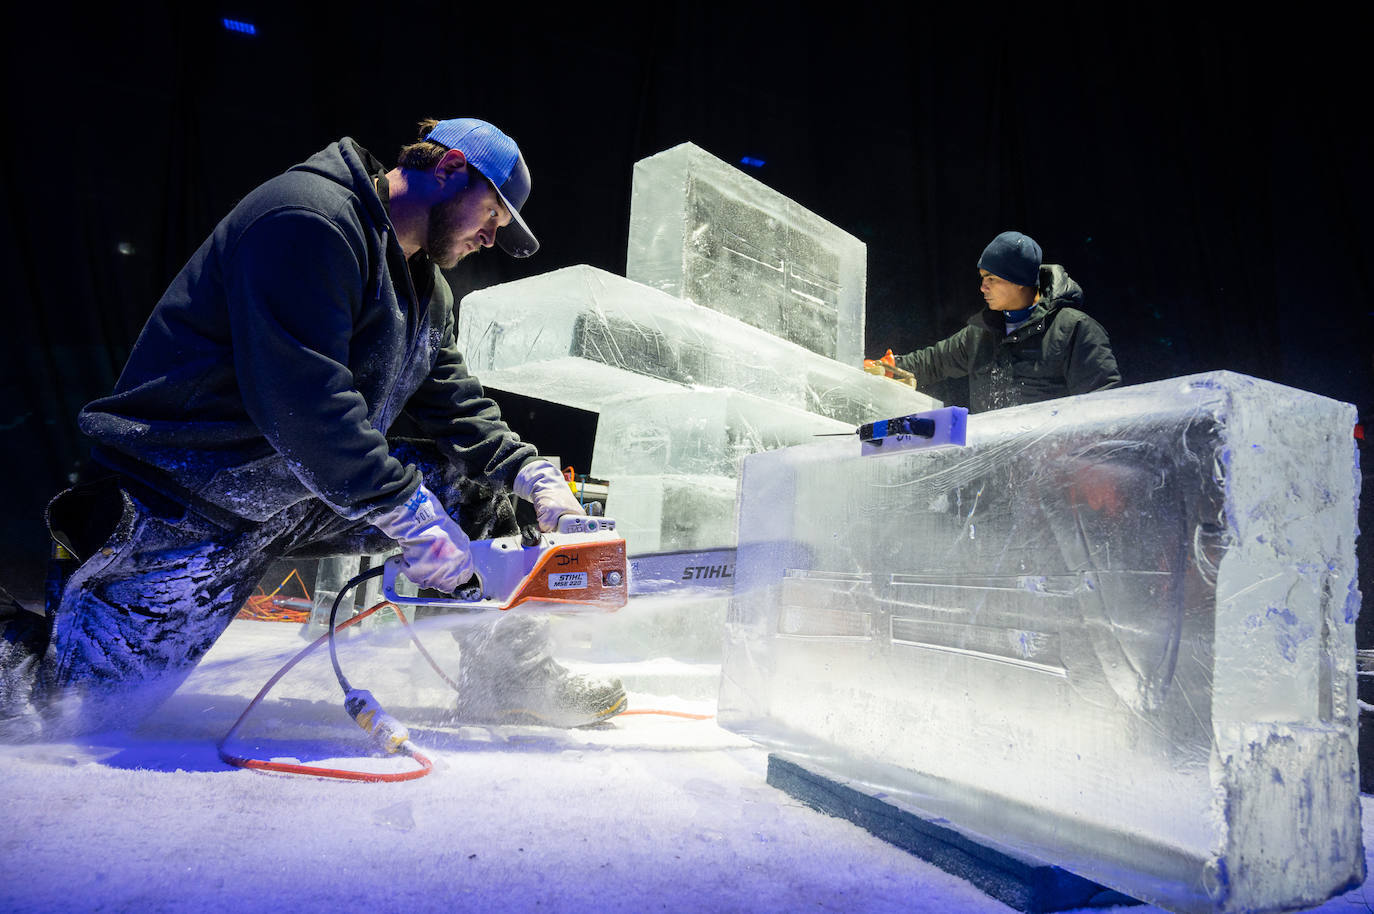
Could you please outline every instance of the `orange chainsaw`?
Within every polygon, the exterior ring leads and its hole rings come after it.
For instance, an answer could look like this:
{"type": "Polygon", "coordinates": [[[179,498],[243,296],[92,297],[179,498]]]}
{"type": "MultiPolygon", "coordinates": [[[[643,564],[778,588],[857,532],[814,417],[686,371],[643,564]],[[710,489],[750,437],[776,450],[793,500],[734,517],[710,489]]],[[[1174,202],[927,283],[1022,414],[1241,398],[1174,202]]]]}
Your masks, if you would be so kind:
{"type": "Polygon", "coordinates": [[[396,591],[397,576],[405,576],[401,556],[392,556],[384,564],[383,583],[384,599],[397,604],[473,610],[491,609],[505,611],[517,608],[527,611],[571,613],[614,612],[627,603],[628,581],[625,540],[616,532],[613,519],[568,514],[560,518],[557,532],[534,535],[515,535],[471,542],[471,554],[481,598],[468,600],[455,597],[407,596],[396,591]]]}

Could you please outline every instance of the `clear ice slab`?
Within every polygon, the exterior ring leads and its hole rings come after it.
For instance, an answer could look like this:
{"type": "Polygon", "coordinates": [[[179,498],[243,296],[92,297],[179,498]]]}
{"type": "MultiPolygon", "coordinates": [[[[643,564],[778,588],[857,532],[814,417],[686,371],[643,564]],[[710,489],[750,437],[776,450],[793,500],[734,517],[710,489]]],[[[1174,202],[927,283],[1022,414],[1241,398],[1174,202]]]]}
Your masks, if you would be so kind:
{"type": "Polygon", "coordinates": [[[631,279],[722,312],[810,350],[851,365],[858,365],[863,353],[866,270],[866,246],[855,237],[690,142],[640,161],[634,167],[626,275],[631,279]]]}
{"type": "Polygon", "coordinates": [[[464,297],[459,311],[458,342],[472,372],[487,385],[520,372],[525,389],[549,379],[547,400],[559,397],[558,385],[577,372],[569,357],[620,370],[616,373],[597,372],[614,393],[653,392],[656,381],[680,385],[727,388],[854,425],[938,407],[938,401],[887,379],[863,373],[858,359],[844,365],[726,315],[590,266],[580,265],[475,291],[464,297]]]}
{"type": "Polygon", "coordinates": [[[865,457],[854,440],[836,439],[748,456],[741,478],[736,586],[727,626],[718,719],[797,763],[868,787],[902,808],[930,815],[1175,912],[1274,911],[1317,904],[1364,879],[1357,772],[1354,621],[1359,607],[1354,548],[1358,481],[1351,405],[1232,373],[1215,372],[971,416],[967,446],[865,457]]]}

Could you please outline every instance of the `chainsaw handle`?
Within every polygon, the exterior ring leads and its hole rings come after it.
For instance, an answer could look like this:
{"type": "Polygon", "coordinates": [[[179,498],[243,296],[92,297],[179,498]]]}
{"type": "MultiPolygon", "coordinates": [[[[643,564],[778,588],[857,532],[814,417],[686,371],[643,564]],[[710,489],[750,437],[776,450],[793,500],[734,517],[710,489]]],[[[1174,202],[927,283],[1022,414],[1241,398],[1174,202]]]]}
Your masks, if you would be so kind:
{"type": "MultiPolygon", "coordinates": [[[[484,602],[484,598],[473,600],[464,600],[456,597],[440,598],[401,595],[397,593],[395,586],[397,575],[404,576],[403,555],[397,554],[386,559],[383,572],[383,591],[385,599],[390,602],[403,605],[421,605],[460,608],[470,608],[484,602]]],[[[482,582],[479,574],[474,577],[480,589],[482,582]]]]}
{"type": "Polygon", "coordinates": [[[616,528],[616,520],[605,517],[598,517],[568,513],[561,516],[558,521],[557,532],[563,534],[578,533],[614,532],[616,528]]]}
{"type": "Polygon", "coordinates": [[[537,545],[530,545],[524,534],[471,541],[471,555],[481,596],[476,600],[448,597],[403,596],[396,592],[397,576],[405,574],[402,556],[389,557],[383,564],[383,588],[386,599],[394,603],[454,609],[490,609],[507,610],[522,604],[529,610],[543,612],[611,612],[625,604],[627,593],[625,541],[614,532],[615,521],[608,518],[566,514],[559,522],[560,532],[539,535],[537,545]]]}

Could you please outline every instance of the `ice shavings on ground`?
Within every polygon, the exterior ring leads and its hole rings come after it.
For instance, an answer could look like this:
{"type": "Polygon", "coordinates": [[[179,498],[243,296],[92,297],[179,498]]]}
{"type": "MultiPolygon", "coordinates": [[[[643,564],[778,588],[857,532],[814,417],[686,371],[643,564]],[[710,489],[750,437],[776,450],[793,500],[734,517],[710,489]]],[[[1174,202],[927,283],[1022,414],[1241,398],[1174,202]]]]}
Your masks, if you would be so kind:
{"type": "MultiPolygon", "coordinates": [[[[0,747],[0,850],[8,864],[0,889],[0,911],[234,911],[461,910],[638,912],[652,910],[722,911],[975,912],[1011,911],[963,882],[847,823],[810,810],[765,782],[766,753],[706,720],[623,715],[601,729],[563,731],[537,727],[456,727],[423,721],[443,695],[423,683],[400,645],[367,651],[362,638],[346,641],[341,658],[351,679],[373,690],[436,762],[435,772],[420,780],[389,785],[337,782],[236,770],[219,761],[214,746],[267,678],[306,643],[295,624],[236,621],[184,687],[143,728],[65,743],[0,747]]],[[[327,657],[319,651],[286,676],[246,726],[244,742],[278,757],[355,766],[393,762],[363,757],[364,738],[343,713],[327,657]]],[[[710,703],[631,691],[631,707],[711,712],[710,703]]],[[[1361,889],[1317,909],[1326,912],[1368,910],[1361,889]]]]}

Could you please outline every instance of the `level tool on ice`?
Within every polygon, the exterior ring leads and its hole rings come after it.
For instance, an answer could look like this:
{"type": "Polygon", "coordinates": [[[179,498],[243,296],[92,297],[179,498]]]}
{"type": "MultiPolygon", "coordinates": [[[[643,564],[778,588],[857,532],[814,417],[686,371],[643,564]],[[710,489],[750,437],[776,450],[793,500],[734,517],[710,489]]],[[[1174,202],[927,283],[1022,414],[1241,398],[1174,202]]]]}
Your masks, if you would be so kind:
{"type": "Polygon", "coordinates": [[[471,554],[482,596],[472,601],[454,597],[407,596],[396,592],[397,576],[405,576],[401,556],[390,557],[384,565],[383,588],[386,599],[397,604],[473,609],[510,610],[516,608],[542,612],[613,612],[627,603],[628,583],[625,540],[616,532],[614,519],[564,514],[557,532],[541,534],[532,542],[521,534],[471,542],[471,554]]]}
{"type": "Polygon", "coordinates": [[[820,436],[858,434],[864,456],[943,446],[964,446],[966,442],[968,411],[961,407],[947,407],[939,409],[881,420],[859,426],[853,433],[826,433],[820,436]]]}

